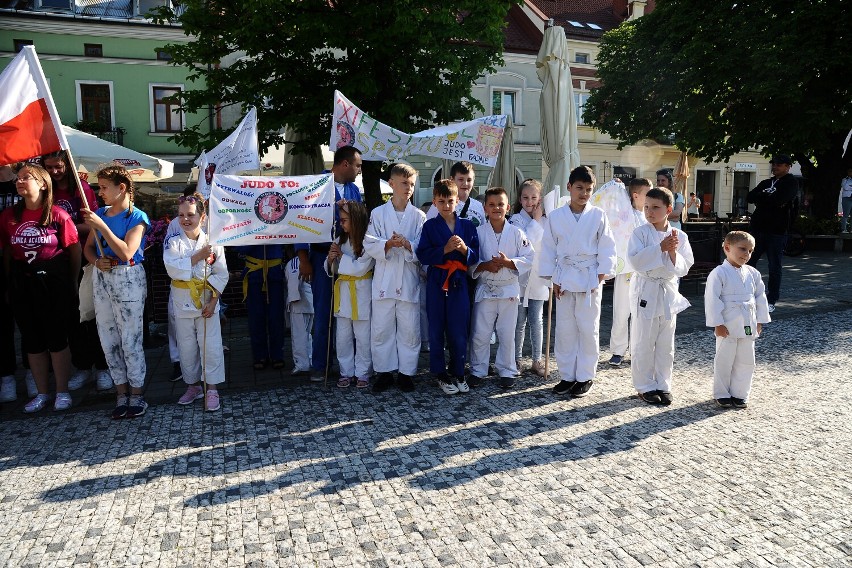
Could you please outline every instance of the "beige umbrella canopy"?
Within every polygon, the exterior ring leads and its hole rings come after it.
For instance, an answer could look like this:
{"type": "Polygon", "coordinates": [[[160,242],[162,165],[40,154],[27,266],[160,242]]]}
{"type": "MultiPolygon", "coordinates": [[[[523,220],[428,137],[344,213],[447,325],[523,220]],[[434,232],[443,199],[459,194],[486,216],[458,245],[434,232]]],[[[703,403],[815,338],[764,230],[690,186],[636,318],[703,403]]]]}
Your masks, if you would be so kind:
{"type": "Polygon", "coordinates": [[[496,164],[492,173],[490,187],[502,187],[507,190],[510,206],[515,203],[516,191],[515,160],[512,125],[512,117],[508,116],[496,164]]]}
{"type": "MultiPolygon", "coordinates": [[[[673,173],[674,179],[674,192],[682,195],[684,203],[688,203],[687,198],[687,180],[690,175],[688,161],[688,156],[686,152],[681,152],[680,156],[673,173]]],[[[687,207],[684,207],[681,213],[681,221],[687,221],[687,207]]]]}
{"type": "Polygon", "coordinates": [[[544,185],[544,193],[549,192],[555,185],[559,185],[564,195],[570,171],[580,165],[577,132],[577,119],[569,60],[569,50],[563,27],[554,26],[545,30],[541,47],[536,60],[537,74],[542,83],[540,99],[542,156],[549,169],[544,185]]]}
{"type": "Polygon", "coordinates": [[[287,126],[285,130],[285,140],[289,142],[284,144],[284,157],[282,169],[282,175],[287,176],[310,175],[317,174],[323,170],[323,160],[321,150],[319,146],[313,147],[309,154],[299,154],[293,155],[289,152],[294,148],[292,142],[298,142],[303,140],[304,136],[300,133],[287,126]]]}

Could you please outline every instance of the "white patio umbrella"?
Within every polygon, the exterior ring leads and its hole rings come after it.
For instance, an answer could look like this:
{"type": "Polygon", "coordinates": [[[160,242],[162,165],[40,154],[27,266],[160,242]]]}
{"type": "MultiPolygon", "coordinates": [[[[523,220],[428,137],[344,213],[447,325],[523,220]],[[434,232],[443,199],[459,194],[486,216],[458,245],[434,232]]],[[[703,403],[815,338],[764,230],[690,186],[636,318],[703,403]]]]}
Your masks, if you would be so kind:
{"type": "Polygon", "coordinates": [[[175,165],[171,162],[150,156],[63,125],[63,129],[69,144],[71,153],[79,172],[93,174],[106,165],[116,162],[125,166],[136,182],[149,182],[172,177],[175,165]]]}
{"type": "Polygon", "coordinates": [[[569,51],[564,29],[558,25],[545,30],[541,47],[536,60],[537,74],[542,83],[540,99],[541,141],[543,161],[550,167],[543,186],[545,194],[550,191],[557,184],[564,195],[571,169],[580,166],[577,132],[577,119],[569,60],[569,51]]]}

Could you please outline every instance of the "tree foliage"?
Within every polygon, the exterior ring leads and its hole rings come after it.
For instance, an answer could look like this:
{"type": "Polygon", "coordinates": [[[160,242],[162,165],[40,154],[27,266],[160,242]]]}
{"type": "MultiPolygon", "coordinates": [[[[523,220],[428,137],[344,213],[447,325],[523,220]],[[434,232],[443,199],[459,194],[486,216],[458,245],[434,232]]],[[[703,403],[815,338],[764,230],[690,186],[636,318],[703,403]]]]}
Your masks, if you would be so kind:
{"type": "MultiPolygon", "coordinates": [[[[503,29],[508,9],[518,0],[454,0],[450,1],[418,0],[189,0],[180,3],[182,29],[195,38],[187,43],[166,46],[175,64],[190,67],[192,79],[200,79],[207,87],[182,93],[183,108],[193,113],[217,105],[257,106],[262,147],[283,142],[279,130],[288,124],[307,138],[295,151],[329,141],[333,91],[337,89],[375,119],[405,131],[418,131],[436,124],[472,119],[476,111],[485,111],[470,92],[475,79],[502,63],[503,29]]],[[[206,124],[195,124],[175,138],[198,151],[216,144],[226,133],[217,131],[207,134],[206,124]]],[[[160,21],[173,21],[178,17],[168,6],[157,10],[160,21]]],[[[375,195],[367,197],[378,198],[378,169],[374,167],[375,195]]]]}
{"type": "Polygon", "coordinates": [[[687,0],[659,0],[654,11],[605,34],[600,46],[598,75],[603,85],[592,93],[583,114],[590,124],[619,139],[622,146],[646,139],[674,139],[675,146],[707,161],[726,161],[737,152],[757,147],[767,155],[782,151],[797,158],[814,192],[825,193],[824,205],[835,200],[843,172],[842,144],[852,125],[852,84],[847,77],[852,64],[852,31],[848,0],[721,0],[714,2],[695,2],[687,0]]]}

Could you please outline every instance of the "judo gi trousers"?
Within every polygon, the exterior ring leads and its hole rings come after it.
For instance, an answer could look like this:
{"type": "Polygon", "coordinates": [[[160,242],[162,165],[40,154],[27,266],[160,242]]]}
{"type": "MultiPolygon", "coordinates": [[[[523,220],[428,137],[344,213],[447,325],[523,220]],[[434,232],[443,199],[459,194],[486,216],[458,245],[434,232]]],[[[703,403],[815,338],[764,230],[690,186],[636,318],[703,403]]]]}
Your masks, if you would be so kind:
{"type": "Polygon", "coordinates": [[[117,386],[128,383],[134,388],[143,388],[146,372],[146,364],[143,345],[143,318],[147,287],[145,271],[142,265],[127,266],[119,265],[106,272],[96,269],[93,274],[94,302],[98,332],[112,379],[117,386]]]}
{"type": "Polygon", "coordinates": [[[672,315],[670,321],[663,316],[646,319],[633,312],[632,317],[631,332],[633,343],[631,359],[631,373],[634,386],[639,394],[658,390],[666,393],[671,393],[674,355],[674,339],[677,315],[672,315]]]}
{"type": "Polygon", "coordinates": [[[311,333],[314,319],[314,315],[310,313],[290,312],[290,318],[292,351],[295,371],[306,371],[311,369],[312,341],[311,333]]]}
{"type": "Polygon", "coordinates": [[[735,338],[730,336],[725,338],[716,337],[716,352],[714,360],[714,378],[713,395],[715,399],[726,398],[739,398],[748,401],[755,367],[755,340],[750,338],[735,338]]]}
{"type": "Polygon", "coordinates": [[[394,299],[382,299],[372,301],[371,336],[372,361],[375,372],[391,372],[396,371],[412,377],[417,373],[420,345],[420,304],[394,299]]]}
{"type": "Polygon", "coordinates": [[[502,298],[498,299],[484,299],[475,303],[472,328],[473,332],[471,344],[471,375],[481,378],[487,377],[490,357],[490,339],[492,330],[496,327],[497,336],[499,341],[495,361],[495,367],[500,377],[514,377],[518,372],[514,357],[515,353],[515,330],[517,322],[518,302],[515,298],[502,298]]]}
{"type": "Polygon", "coordinates": [[[285,332],[284,310],[285,308],[284,297],[286,293],[282,266],[278,265],[268,268],[267,279],[268,303],[267,292],[262,291],[263,283],[263,275],[262,270],[257,270],[248,274],[248,293],[246,299],[251,349],[254,362],[266,360],[278,361],[283,360],[283,351],[285,332]]]}
{"type": "Polygon", "coordinates": [[[584,382],[595,379],[599,354],[599,329],[601,309],[601,292],[599,286],[590,294],[586,292],[565,292],[556,300],[556,314],[554,352],[561,380],[584,382]]]}
{"type": "Polygon", "coordinates": [[[179,348],[180,364],[184,382],[188,384],[195,384],[203,379],[203,366],[206,365],[206,382],[210,385],[217,385],[225,382],[224,354],[222,348],[221,327],[219,314],[215,313],[211,318],[195,317],[175,317],[175,324],[176,340],[179,348]],[[205,319],[206,321],[206,335],[205,332],[205,319]]]}
{"type": "Polygon", "coordinates": [[[445,374],[448,369],[445,359],[444,345],[446,336],[446,343],[449,348],[449,373],[456,377],[463,377],[467,355],[468,333],[470,318],[470,299],[466,289],[462,287],[452,287],[447,294],[439,286],[430,281],[427,285],[427,305],[429,329],[430,355],[430,372],[436,375],[445,374]]]}
{"type": "Polygon", "coordinates": [[[174,363],[180,362],[180,353],[177,341],[176,323],[176,319],[171,299],[171,288],[170,288],[167,311],[167,329],[169,354],[171,362],[174,363]]]}
{"type": "Polygon", "coordinates": [[[341,377],[361,379],[368,379],[371,374],[370,320],[353,320],[343,317],[336,317],[336,348],[341,377]]]}
{"type": "Polygon", "coordinates": [[[630,284],[629,274],[619,274],[614,278],[612,328],[609,347],[611,354],[616,355],[623,356],[627,353],[629,346],[629,336],[630,302],[629,294],[630,284]]]}

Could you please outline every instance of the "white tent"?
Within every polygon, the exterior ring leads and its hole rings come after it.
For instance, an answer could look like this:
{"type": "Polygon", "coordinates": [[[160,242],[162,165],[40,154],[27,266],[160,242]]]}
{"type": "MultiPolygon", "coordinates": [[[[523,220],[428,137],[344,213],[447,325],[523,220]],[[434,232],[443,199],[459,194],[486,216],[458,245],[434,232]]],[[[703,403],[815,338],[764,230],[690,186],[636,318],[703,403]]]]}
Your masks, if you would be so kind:
{"type": "Polygon", "coordinates": [[[67,126],[62,126],[68,141],[73,158],[79,172],[93,174],[103,166],[116,162],[126,167],[136,182],[150,182],[155,181],[173,176],[174,164],[168,161],[153,157],[101,139],[93,135],[76,130],[67,126]]]}

